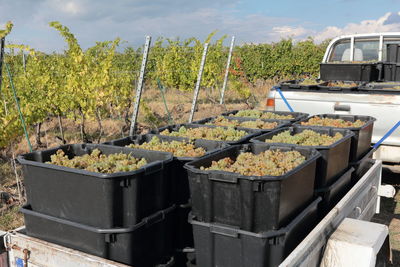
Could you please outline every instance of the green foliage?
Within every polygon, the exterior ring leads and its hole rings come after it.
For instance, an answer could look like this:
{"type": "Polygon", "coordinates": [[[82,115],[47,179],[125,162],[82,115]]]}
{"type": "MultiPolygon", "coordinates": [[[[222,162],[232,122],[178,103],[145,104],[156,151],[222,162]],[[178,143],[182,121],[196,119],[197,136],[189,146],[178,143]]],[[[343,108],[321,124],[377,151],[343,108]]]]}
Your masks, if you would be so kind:
{"type": "MultiPolygon", "coordinates": [[[[57,22],[50,22],[49,26],[57,30],[68,46],[64,52],[48,54],[36,51],[27,45],[7,44],[5,60],[10,67],[18,98],[28,127],[43,122],[46,118],[57,115],[73,118],[79,122],[83,133],[86,120],[97,120],[101,126],[101,118],[117,116],[121,118],[129,113],[142,59],[142,46],[136,49],[129,47],[120,50],[121,40],[98,42],[87,50],[83,50],[75,37],[67,27],[57,22]],[[22,61],[23,54],[27,60],[25,67],[22,61]]],[[[153,43],[149,55],[146,76],[146,86],[155,86],[158,79],[167,88],[174,88],[184,91],[190,91],[194,89],[204,45],[208,41],[209,47],[201,85],[208,90],[219,90],[222,86],[228,49],[224,44],[226,35],[214,41],[216,30],[203,41],[195,38],[181,39],[171,39],[159,38],[153,43]]],[[[251,97],[255,82],[260,79],[296,77],[306,73],[316,76],[327,42],[316,44],[310,39],[296,43],[288,39],[273,44],[246,44],[235,47],[230,72],[228,89],[237,91],[246,103],[251,97]]],[[[0,148],[5,146],[23,133],[15,105],[7,73],[3,70],[3,81],[0,90],[0,148]]],[[[146,102],[141,104],[141,113],[145,121],[155,127],[161,120],[152,113],[146,102]]],[[[11,32],[13,25],[10,21],[4,30],[0,31],[0,38],[11,32]]]]}
{"type": "Polygon", "coordinates": [[[11,31],[13,27],[13,25],[11,21],[8,21],[5,26],[5,29],[4,30],[0,30],[0,38],[2,38],[8,35],[11,31]]]}

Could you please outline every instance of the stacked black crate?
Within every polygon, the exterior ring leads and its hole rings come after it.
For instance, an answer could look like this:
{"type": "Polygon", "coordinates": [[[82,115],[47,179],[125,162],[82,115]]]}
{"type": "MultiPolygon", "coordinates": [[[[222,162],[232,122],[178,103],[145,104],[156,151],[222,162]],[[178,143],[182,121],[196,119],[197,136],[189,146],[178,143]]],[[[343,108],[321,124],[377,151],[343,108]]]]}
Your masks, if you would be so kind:
{"type": "MultiPolygon", "coordinates": [[[[189,184],[186,170],[182,167],[187,163],[203,156],[174,156],[173,161],[168,167],[167,174],[170,179],[170,183],[169,187],[171,192],[172,202],[176,204],[176,209],[174,213],[173,240],[175,266],[180,267],[185,266],[187,262],[191,260],[191,256],[194,252],[193,236],[192,225],[188,223],[188,216],[191,210],[191,206],[189,184]]],[[[168,136],[157,134],[144,134],[111,141],[106,143],[107,145],[119,146],[140,145],[151,142],[155,138],[159,139],[162,142],[170,143],[174,141],[183,142],[187,143],[192,142],[195,148],[202,148],[205,152],[205,156],[214,153],[224,147],[229,146],[226,143],[217,141],[200,139],[195,140],[191,140],[188,138],[168,136]]],[[[178,126],[169,126],[168,129],[174,129],[178,126]]],[[[153,131],[157,132],[161,131],[153,131]]]]}
{"type": "MultiPolygon", "coordinates": [[[[344,162],[348,163],[348,168],[342,174],[337,176],[332,180],[323,184],[318,184],[316,187],[316,194],[322,197],[323,201],[321,203],[320,213],[322,217],[344,196],[351,187],[365,172],[367,163],[372,154],[371,142],[374,122],[376,119],[369,116],[350,115],[328,114],[317,115],[312,116],[295,124],[296,127],[311,127],[317,130],[317,131],[328,130],[332,132],[342,130],[347,130],[352,132],[349,154],[342,152],[337,154],[336,161],[340,160],[342,163],[344,162]],[[339,125],[333,126],[321,125],[317,122],[313,124],[312,120],[317,118],[322,120],[326,119],[333,120],[340,120],[345,124],[349,124],[349,126],[344,125],[340,126],[339,125]],[[362,125],[356,126],[352,125],[355,121],[362,125]]],[[[334,162],[327,162],[330,164],[334,164],[334,162]]]]}
{"type": "Polygon", "coordinates": [[[321,199],[314,199],[314,189],[316,162],[320,155],[316,150],[312,149],[283,146],[272,146],[265,144],[245,144],[226,148],[214,154],[186,164],[185,167],[188,171],[192,202],[192,212],[190,216],[190,221],[193,226],[197,265],[205,267],[218,266],[224,267],[255,266],[277,266],[316,224],[317,216],[317,206],[321,199]],[[247,176],[231,172],[203,169],[210,166],[214,162],[227,157],[235,160],[238,155],[244,152],[258,154],[268,150],[278,150],[287,152],[295,150],[305,157],[305,161],[294,169],[281,176],[247,176]]]}
{"type": "Polygon", "coordinates": [[[400,81],[400,45],[398,44],[388,44],[387,47],[387,53],[386,60],[383,64],[383,80],[386,81],[400,81]]]}
{"type": "Polygon", "coordinates": [[[172,235],[174,204],[171,200],[168,177],[165,172],[173,159],[171,154],[144,150],[91,144],[78,144],[74,145],[66,145],[53,149],[25,154],[17,158],[22,165],[25,184],[27,192],[27,204],[21,209],[25,217],[26,231],[28,235],[95,255],[130,265],[148,267],[169,261],[172,256],[172,235]],[[59,149],[69,158],[90,154],[97,149],[104,155],[120,153],[130,155],[136,158],[144,159],[148,162],[142,167],[133,171],[110,173],[101,173],[49,164],[52,155],[56,154],[59,149]]]}

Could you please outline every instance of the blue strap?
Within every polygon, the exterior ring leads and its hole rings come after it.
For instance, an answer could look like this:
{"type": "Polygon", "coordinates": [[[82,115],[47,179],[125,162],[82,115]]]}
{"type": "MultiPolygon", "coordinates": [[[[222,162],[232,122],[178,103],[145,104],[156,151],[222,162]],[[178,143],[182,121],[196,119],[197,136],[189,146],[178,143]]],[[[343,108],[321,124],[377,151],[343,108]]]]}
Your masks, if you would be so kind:
{"type": "Polygon", "coordinates": [[[373,147],[374,151],[375,150],[380,146],[382,142],[390,136],[400,125],[400,121],[399,121],[384,135],[373,147]]]}
{"type": "Polygon", "coordinates": [[[287,100],[284,96],[282,92],[278,86],[274,86],[273,88],[278,91],[278,92],[286,105],[290,111],[290,112],[294,112],[294,111],[290,105],[287,100]]]}

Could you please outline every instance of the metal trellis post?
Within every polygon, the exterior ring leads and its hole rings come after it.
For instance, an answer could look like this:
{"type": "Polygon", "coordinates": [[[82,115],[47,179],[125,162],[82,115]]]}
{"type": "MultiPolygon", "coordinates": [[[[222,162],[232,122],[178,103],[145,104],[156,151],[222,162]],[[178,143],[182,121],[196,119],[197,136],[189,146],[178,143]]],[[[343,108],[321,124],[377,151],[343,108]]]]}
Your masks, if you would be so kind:
{"type": "Polygon", "coordinates": [[[2,73],[4,57],[4,50],[5,42],[5,38],[3,38],[5,37],[1,38],[0,43],[0,90],[1,92],[2,78],[2,73]]]}
{"type": "Polygon", "coordinates": [[[205,43],[200,66],[199,70],[196,84],[195,89],[190,115],[188,123],[189,122],[190,124],[193,120],[194,114],[196,108],[197,100],[201,83],[202,76],[204,68],[206,57],[208,49],[208,43],[205,43]]]}
{"type": "Polygon", "coordinates": [[[139,108],[140,101],[144,83],[144,78],[146,69],[148,54],[150,46],[151,38],[150,36],[146,36],[145,46],[144,49],[142,62],[140,72],[139,78],[137,86],[135,99],[134,110],[132,115],[132,119],[131,124],[129,135],[132,136],[134,135],[139,108]]]}
{"type": "Polygon", "coordinates": [[[234,45],[235,37],[236,36],[232,36],[231,45],[230,43],[230,48],[227,61],[226,69],[224,78],[223,87],[221,93],[220,102],[221,106],[224,102],[224,96],[227,84],[229,72],[229,70],[231,59],[232,54],[234,45]]]}

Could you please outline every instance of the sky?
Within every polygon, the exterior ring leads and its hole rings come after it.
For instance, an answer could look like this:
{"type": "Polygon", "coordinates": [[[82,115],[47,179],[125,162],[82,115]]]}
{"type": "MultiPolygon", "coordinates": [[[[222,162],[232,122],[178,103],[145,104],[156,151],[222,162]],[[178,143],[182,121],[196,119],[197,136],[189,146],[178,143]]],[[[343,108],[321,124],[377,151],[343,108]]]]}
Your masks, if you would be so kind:
{"type": "Polygon", "coordinates": [[[57,21],[70,28],[83,48],[91,47],[98,41],[112,40],[118,37],[125,41],[125,45],[137,47],[143,44],[147,34],[153,37],[182,38],[194,37],[204,40],[211,31],[218,30],[216,38],[227,35],[227,45],[230,36],[236,35],[237,44],[250,43],[261,43],[278,41],[282,38],[292,38],[296,40],[303,40],[310,36],[317,42],[343,34],[389,31],[400,31],[400,0],[311,0],[307,1],[291,0],[200,0],[53,0],[0,0],[0,28],[8,21],[12,21],[14,25],[13,31],[7,38],[8,42],[28,45],[35,49],[45,52],[62,51],[67,47],[59,33],[48,25],[50,21],[57,21]]]}

